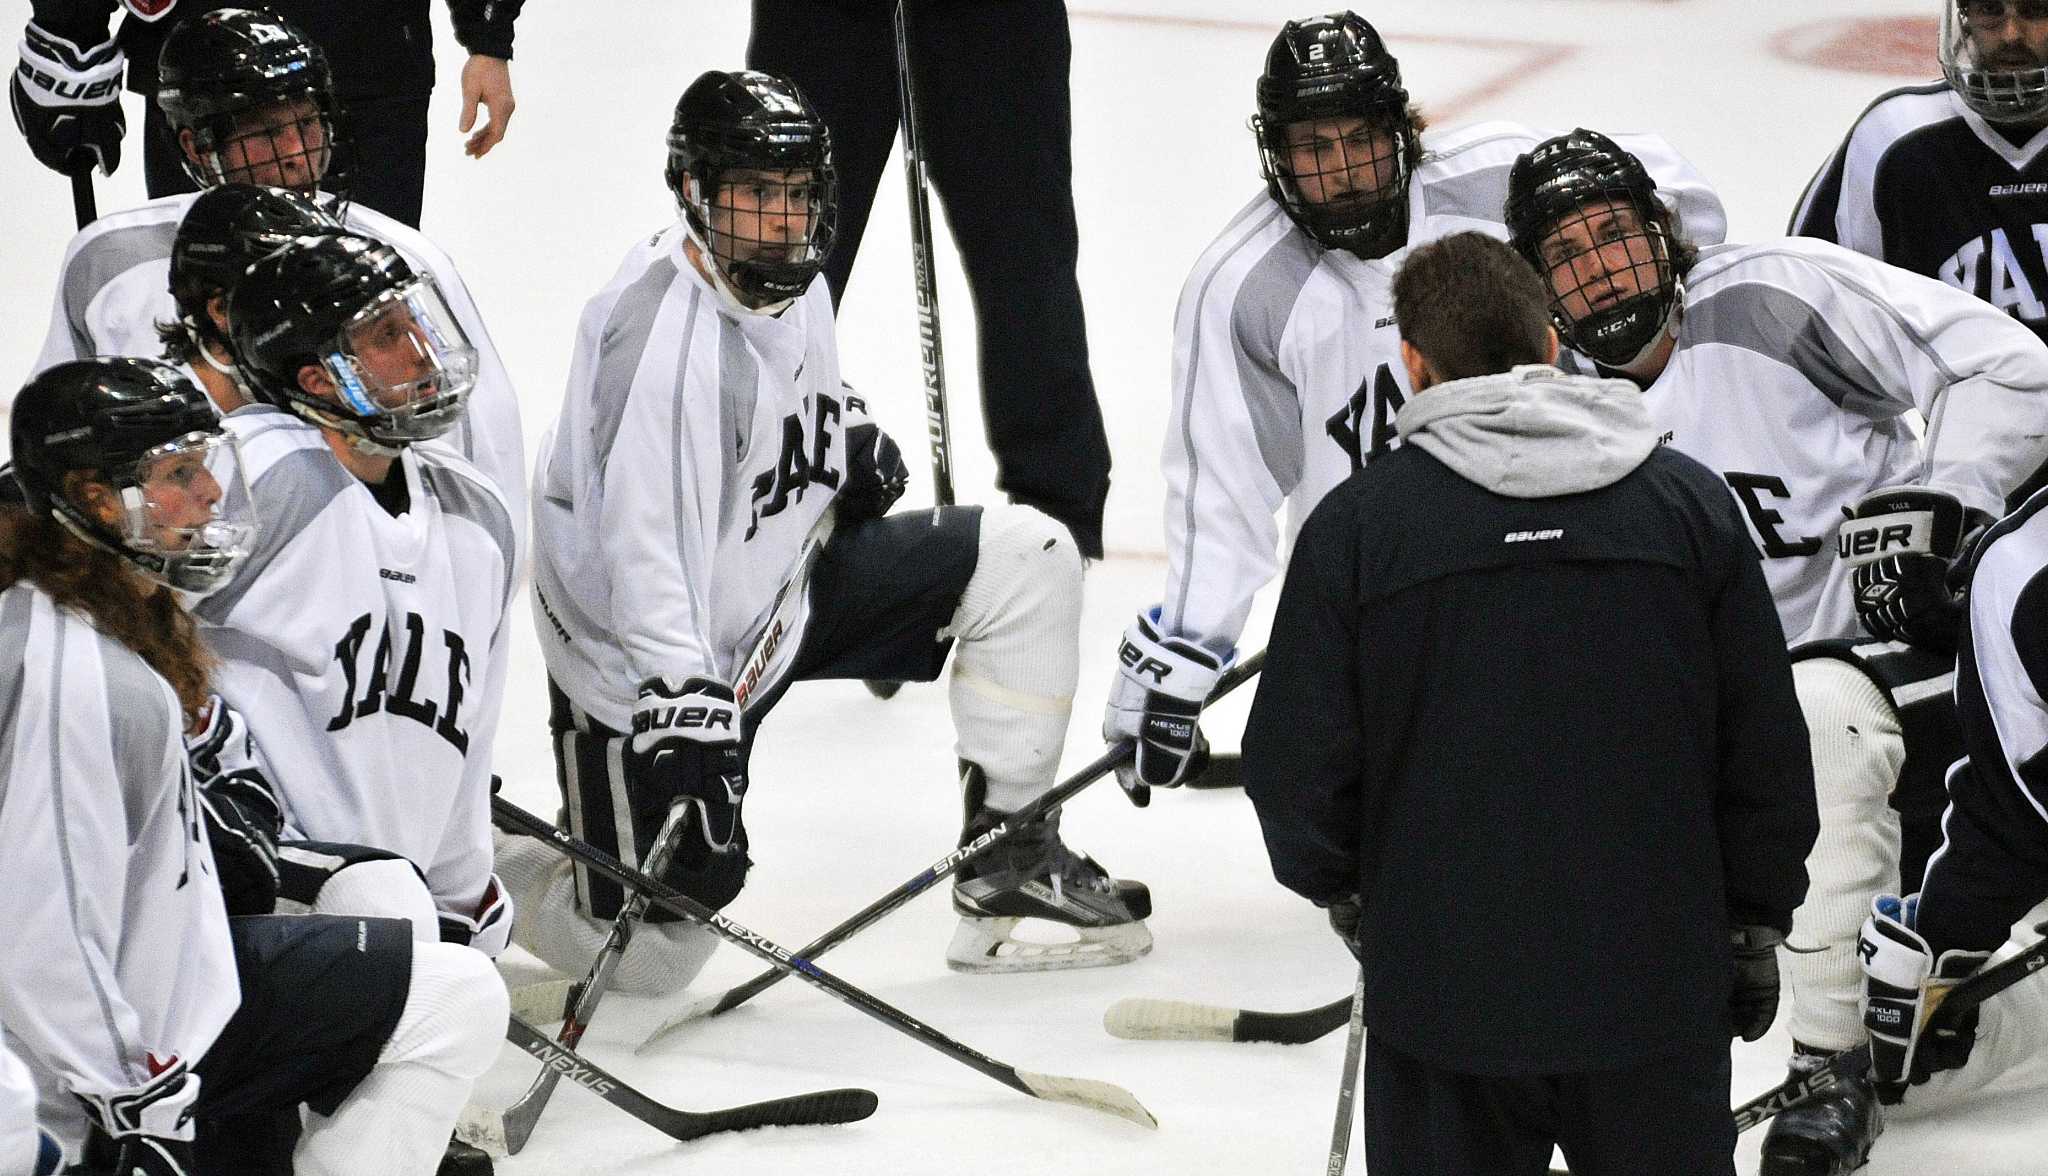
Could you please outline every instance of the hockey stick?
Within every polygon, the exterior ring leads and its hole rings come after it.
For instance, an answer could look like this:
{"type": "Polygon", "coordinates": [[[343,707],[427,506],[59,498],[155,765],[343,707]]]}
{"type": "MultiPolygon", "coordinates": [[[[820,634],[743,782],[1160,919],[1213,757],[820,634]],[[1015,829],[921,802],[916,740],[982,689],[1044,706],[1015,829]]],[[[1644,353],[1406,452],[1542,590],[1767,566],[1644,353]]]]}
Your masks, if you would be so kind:
{"type": "Polygon", "coordinates": [[[76,226],[80,231],[97,219],[96,199],[91,177],[91,167],[69,173],[76,226]]]}
{"type": "Polygon", "coordinates": [[[1115,1003],[1104,1013],[1103,1026],[1110,1035],[1131,1040],[1171,1040],[1303,1044],[1314,1041],[1347,1024],[1352,1001],[1348,996],[1322,1006],[1297,1012],[1275,1013],[1153,998],[1126,998],[1115,1003]]]}
{"type": "Polygon", "coordinates": [[[623,865],[611,856],[498,797],[491,798],[494,816],[503,827],[545,840],[587,868],[623,886],[649,895],[653,904],[706,927],[717,936],[783,970],[798,973],[806,981],[867,1016],[938,1051],[1012,1089],[1034,1098],[1097,1110],[1154,1129],[1158,1122],[1126,1089],[1109,1083],[1022,1071],[965,1046],[821,968],[805,958],[714,911],[652,877],[623,865]]]}
{"type": "MultiPolygon", "coordinates": [[[[908,880],[798,950],[803,959],[813,959],[832,949],[947,877],[1016,830],[1036,822],[1130,758],[1135,750],[1128,740],[1111,749],[972,842],[952,850],[908,880]]],[[[729,1011],[782,980],[788,971],[773,967],[725,993],[692,1003],[658,1027],[636,1050],[641,1053],[686,1022],[729,1011]]],[[[1260,671],[1265,656],[1262,650],[1248,658],[1219,679],[1210,699],[1220,698],[1260,671]]]]}
{"type": "Polygon", "coordinates": [[[910,62],[908,9],[912,0],[897,0],[894,25],[899,97],[899,115],[912,234],[912,244],[928,433],[934,481],[934,500],[937,505],[951,505],[955,501],[950,462],[951,447],[928,196],[925,181],[926,163],[917,130],[918,120],[910,62]]]}
{"type": "MultiPolygon", "coordinates": [[[[645,892],[634,892],[621,907],[604,942],[582,980],[572,987],[564,1001],[565,1020],[554,1041],[561,1047],[574,1050],[582,1038],[649,903],[645,892]]],[[[524,1148],[563,1074],[552,1066],[544,1066],[524,1094],[501,1114],[506,1154],[516,1154],[524,1148]]],[[[677,802],[671,808],[641,869],[657,878],[665,872],[681,837],[690,830],[689,807],[677,802]]]]}
{"type": "MultiPolygon", "coordinates": [[[[820,1091],[705,1112],[682,1110],[663,1105],[588,1061],[575,1051],[550,1041],[545,1034],[517,1016],[509,1018],[506,1038],[539,1060],[546,1072],[565,1077],[681,1143],[708,1135],[763,1127],[839,1124],[864,1120],[874,1113],[879,1101],[872,1091],[856,1088],[820,1091]]],[[[509,1146],[507,1125],[500,1115],[471,1106],[456,1127],[457,1137],[499,1157],[518,1150],[509,1146]]]]}
{"type": "MultiPolygon", "coordinates": [[[[1790,1079],[1733,1109],[1738,1133],[1754,1127],[1786,1109],[1837,1085],[1856,1070],[1869,1068],[1870,1052],[1867,1042],[1835,1055],[1817,1070],[1790,1079]]],[[[2048,966],[2048,939],[2041,940],[2011,958],[1983,970],[1953,987],[1929,1019],[1929,1025],[1953,1019],[1981,1005],[1985,1000],[2048,966]]],[[[2048,935],[2048,921],[2034,927],[2035,934],[2048,935]]]]}
{"type": "Polygon", "coordinates": [[[1342,1176],[1347,1166],[1350,1143],[1355,1118],[1354,1107],[1365,1029],[1366,972],[1361,963],[1349,1006],[1349,1026],[1342,1078],[1340,1082],[1326,1176],[1342,1176]]]}

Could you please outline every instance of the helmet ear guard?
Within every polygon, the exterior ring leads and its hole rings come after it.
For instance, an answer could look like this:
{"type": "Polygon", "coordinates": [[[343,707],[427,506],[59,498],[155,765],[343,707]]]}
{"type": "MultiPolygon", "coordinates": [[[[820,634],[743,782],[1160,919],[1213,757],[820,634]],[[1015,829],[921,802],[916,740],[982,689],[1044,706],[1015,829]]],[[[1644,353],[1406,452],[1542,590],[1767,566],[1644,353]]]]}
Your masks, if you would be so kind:
{"type": "Polygon", "coordinates": [[[1581,128],[1543,142],[1517,159],[1510,172],[1504,217],[1513,245],[1547,283],[1552,320],[1565,344],[1605,366],[1624,367],[1643,357],[1669,330],[1683,294],[1683,270],[1690,255],[1640,161],[1602,134],[1581,128]],[[1611,248],[1625,248],[1625,265],[1613,266],[1611,248]],[[1568,241],[1568,248],[1544,250],[1546,242],[1568,241]],[[1596,255],[1590,268],[1579,259],[1596,255]]]}

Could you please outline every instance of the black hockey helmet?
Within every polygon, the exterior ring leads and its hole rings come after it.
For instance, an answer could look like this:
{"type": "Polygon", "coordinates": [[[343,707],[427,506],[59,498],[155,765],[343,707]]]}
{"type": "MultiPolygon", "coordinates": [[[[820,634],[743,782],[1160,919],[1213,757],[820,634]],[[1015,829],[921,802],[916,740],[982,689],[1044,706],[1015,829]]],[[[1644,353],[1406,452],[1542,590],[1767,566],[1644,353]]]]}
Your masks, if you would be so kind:
{"type": "Polygon", "coordinates": [[[247,518],[249,501],[232,445],[205,393],[179,369],[155,360],[106,357],[60,363],[35,376],[14,399],[10,424],[14,473],[31,513],[50,516],[90,544],[124,557],[148,577],[185,592],[204,593],[225,583],[249,552],[254,523],[226,518],[231,508],[247,518]],[[79,473],[108,490],[97,510],[77,497],[79,473]]]}
{"type": "Polygon", "coordinates": [[[688,228],[712,255],[723,279],[750,302],[763,306],[784,303],[801,295],[823,267],[835,235],[837,184],[829,130],[793,82],[760,71],[712,71],[699,76],[678,99],[668,136],[666,179],[688,228]],[[746,184],[733,184],[727,177],[733,171],[753,172],[746,184]],[[777,181],[778,173],[800,173],[809,178],[777,181]],[[686,177],[694,182],[694,195],[684,187],[686,177]]]}
{"type": "Polygon", "coordinates": [[[211,299],[230,291],[251,264],[298,236],[324,231],[339,231],[342,225],[310,198],[289,190],[230,183],[203,192],[190,205],[178,226],[171,253],[169,289],[179,309],[179,324],[195,344],[213,343],[226,348],[229,342],[216,327],[207,307],[211,299]]]}
{"type": "Polygon", "coordinates": [[[230,181],[271,184],[310,192],[330,180],[340,135],[331,74],[324,54],[293,25],[268,9],[225,8],[184,18],[167,34],[160,53],[157,103],[173,133],[191,131],[196,162],[177,141],[172,144],[194,182],[203,188],[230,181]]]}
{"type": "Polygon", "coordinates": [[[1373,26],[1352,12],[1343,12],[1286,23],[1272,44],[1256,88],[1256,112],[1251,121],[1268,190],[1296,224],[1327,248],[1347,249],[1366,257],[1382,256],[1404,243],[1407,227],[1407,188],[1421,147],[1398,65],[1373,26]],[[1333,119],[1362,119],[1364,129],[1340,136],[1310,136],[1307,123],[1333,119]],[[1368,191],[1357,186],[1361,178],[1373,186],[1368,191]]]}
{"type": "Polygon", "coordinates": [[[1514,246],[1548,283],[1553,322],[1567,345],[1604,365],[1622,366],[1642,355],[1667,328],[1684,291],[1678,261],[1683,245],[1648,173],[1637,159],[1603,134],[1581,128],[1545,141],[1517,159],[1510,172],[1504,218],[1514,246]],[[1629,224],[1619,233],[1609,233],[1604,217],[1615,210],[1628,213],[1629,224]],[[1616,243],[1626,249],[1625,257],[1610,251],[1616,243]]]}
{"type": "Polygon", "coordinates": [[[253,397],[345,434],[359,450],[389,456],[411,443],[442,435],[457,422],[478,374],[478,355],[431,276],[417,275],[393,247],[352,233],[331,231],[294,238],[250,267],[235,284],[229,296],[230,343],[241,378],[253,397]],[[310,387],[301,380],[306,368],[318,369],[310,387]]]}
{"type": "Polygon", "coordinates": [[[1965,104],[1989,122],[2031,124],[2048,119],[2048,56],[2019,37],[2020,21],[2038,21],[2048,10],[2041,0],[1944,0],[1937,54],[1945,77],[1965,104]],[[2006,38],[1994,40],[1993,28],[2006,30],[2006,38]]]}

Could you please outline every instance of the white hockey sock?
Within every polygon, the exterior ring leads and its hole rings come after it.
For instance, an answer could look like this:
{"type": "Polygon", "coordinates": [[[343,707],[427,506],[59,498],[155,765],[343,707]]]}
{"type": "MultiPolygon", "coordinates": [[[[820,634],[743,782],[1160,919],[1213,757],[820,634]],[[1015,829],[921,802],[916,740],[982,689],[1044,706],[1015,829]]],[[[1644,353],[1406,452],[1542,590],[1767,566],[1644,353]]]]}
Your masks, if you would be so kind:
{"type": "Polygon", "coordinates": [[[489,957],[466,947],[436,943],[416,943],[405,1010],[373,1069],[330,1117],[307,1111],[304,1132],[294,1154],[294,1171],[301,1176],[345,1176],[372,1172],[394,1176],[433,1176],[446,1150],[451,1132],[474,1082],[497,1058],[508,1016],[507,992],[489,957]]]}
{"type": "Polygon", "coordinates": [[[318,914],[403,918],[413,924],[413,939],[423,943],[439,943],[441,939],[438,916],[432,895],[409,861],[388,859],[355,863],[333,873],[321,887],[310,910],[318,914]]]}
{"type": "Polygon", "coordinates": [[[1856,951],[1857,935],[1875,894],[1894,888],[1901,847],[1900,822],[1887,803],[1906,753],[1897,714],[1873,681],[1856,666],[1835,658],[1813,658],[1793,663],[1795,686],[1809,730],[1820,830],[1806,863],[1809,881],[1805,903],[1796,910],[1788,945],[1823,952],[1780,952],[1790,1003],[1789,1028],[1794,1040],[1819,1049],[1841,1050],[1865,1040],[1860,1009],[1864,978],[1856,951]]]}
{"type": "Polygon", "coordinates": [[[946,633],[959,641],[948,687],[959,758],[980,765],[987,777],[989,807],[1008,812],[1028,804],[1052,784],[1065,737],[1078,670],[1078,636],[1083,562],[1067,529],[1036,509],[1013,504],[984,507],[977,563],[946,633]]]}
{"type": "MultiPolygon", "coordinates": [[[[567,976],[580,977],[587,971],[610,932],[611,920],[599,920],[584,912],[577,904],[571,859],[531,836],[500,837],[494,865],[502,883],[511,892],[517,913],[512,940],[567,976]]],[[[711,932],[689,922],[640,925],[613,974],[612,990],[643,995],[664,995],[683,990],[701,970],[719,941],[711,932]]]]}

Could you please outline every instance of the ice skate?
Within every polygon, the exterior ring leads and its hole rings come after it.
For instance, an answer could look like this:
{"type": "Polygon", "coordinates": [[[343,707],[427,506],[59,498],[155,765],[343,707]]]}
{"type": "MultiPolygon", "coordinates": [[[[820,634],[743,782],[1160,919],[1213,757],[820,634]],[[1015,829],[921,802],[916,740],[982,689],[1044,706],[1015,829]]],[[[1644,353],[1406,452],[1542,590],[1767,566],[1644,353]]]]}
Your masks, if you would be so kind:
{"type": "MultiPolygon", "coordinates": [[[[1762,1146],[1760,1176],[1843,1176],[1866,1165],[1875,1138],[1883,1131],[1882,1114],[1866,1063],[1833,1088],[1780,1113],[1772,1121],[1762,1146]]],[[[1819,1068],[1832,1054],[1795,1044],[1796,1052],[1789,1065],[1794,1076],[1819,1068]]]]}

